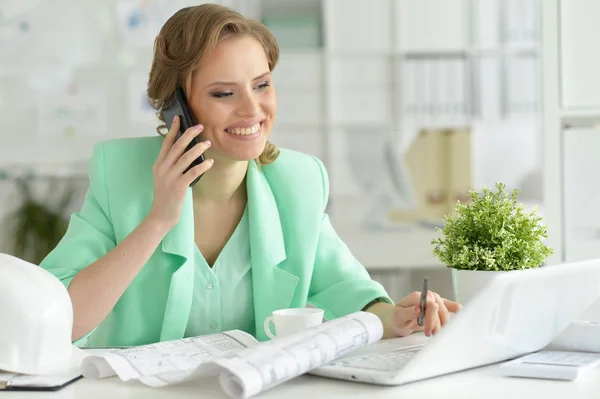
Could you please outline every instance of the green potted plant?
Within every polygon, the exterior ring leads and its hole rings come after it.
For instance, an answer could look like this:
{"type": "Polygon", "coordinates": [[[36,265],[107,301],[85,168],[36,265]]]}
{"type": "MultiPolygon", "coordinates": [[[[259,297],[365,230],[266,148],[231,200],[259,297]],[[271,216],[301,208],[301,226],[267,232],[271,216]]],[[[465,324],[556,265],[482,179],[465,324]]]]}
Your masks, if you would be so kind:
{"type": "Polygon", "coordinates": [[[537,213],[539,209],[536,207],[530,212],[525,211],[525,206],[517,201],[519,190],[515,189],[512,193],[505,192],[506,185],[497,182],[496,193],[484,187],[481,194],[473,190],[469,191],[470,203],[464,204],[457,202],[454,213],[446,215],[443,229],[436,228],[442,236],[432,240],[434,255],[448,267],[452,269],[452,277],[456,299],[464,303],[470,299],[484,284],[500,272],[515,271],[540,267],[553,250],[544,244],[544,240],[547,236],[547,227],[541,223],[542,219],[537,213]]]}
{"type": "Polygon", "coordinates": [[[68,182],[61,192],[55,180],[51,180],[47,195],[39,196],[44,199],[37,199],[33,192],[33,188],[28,178],[19,178],[15,181],[21,201],[18,207],[6,216],[6,224],[9,232],[10,246],[9,250],[12,255],[34,264],[40,264],[45,257],[58,243],[65,233],[68,225],[68,219],[67,210],[73,202],[76,192],[75,186],[68,182]]]}

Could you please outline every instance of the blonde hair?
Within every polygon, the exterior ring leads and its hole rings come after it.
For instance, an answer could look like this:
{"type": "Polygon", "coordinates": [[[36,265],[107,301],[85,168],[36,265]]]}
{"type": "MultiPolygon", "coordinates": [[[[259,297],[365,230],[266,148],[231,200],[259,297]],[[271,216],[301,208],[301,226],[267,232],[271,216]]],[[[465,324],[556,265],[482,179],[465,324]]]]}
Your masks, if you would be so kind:
{"type": "MultiPolygon", "coordinates": [[[[149,75],[147,94],[149,101],[160,121],[165,122],[162,110],[165,106],[169,105],[178,86],[182,87],[186,93],[190,93],[192,76],[203,56],[211,52],[221,40],[234,36],[250,36],[256,39],[262,46],[266,54],[270,71],[274,69],[279,57],[279,48],[275,38],[266,26],[257,21],[247,19],[237,12],[226,7],[214,4],[204,4],[197,6],[183,8],[170,17],[161,29],[154,43],[154,57],[149,75]]],[[[258,160],[262,164],[268,164],[274,161],[279,155],[279,149],[273,144],[268,141],[258,160]]],[[[167,130],[164,123],[157,127],[157,132],[162,135],[166,134],[160,130],[167,130]]]]}

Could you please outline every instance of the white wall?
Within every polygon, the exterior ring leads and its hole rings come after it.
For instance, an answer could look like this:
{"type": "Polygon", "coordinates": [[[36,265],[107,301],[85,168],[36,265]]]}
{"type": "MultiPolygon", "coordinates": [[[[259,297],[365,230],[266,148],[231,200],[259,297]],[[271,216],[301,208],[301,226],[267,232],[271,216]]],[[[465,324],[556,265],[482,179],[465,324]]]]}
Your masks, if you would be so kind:
{"type": "MultiPolygon", "coordinates": [[[[406,87],[413,85],[419,93],[429,87],[434,93],[442,81],[425,79],[422,84],[406,73],[409,65],[416,66],[422,78],[423,62],[428,64],[427,71],[444,71],[443,62],[460,60],[461,78],[449,77],[447,84],[455,84],[463,104],[459,117],[435,119],[427,113],[412,118],[413,127],[472,124],[475,133],[473,147],[475,186],[503,181],[516,188],[540,166],[538,129],[511,106],[515,83],[510,60],[520,60],[519,52],[508,58],[513,42],[497,35],[499,21],[514,9],[514,0],[504,3],[499,0],[429,0],[425,2],[377,0],[322,0],[302,4],[302,10],[317,10],[324,19],[325,48],[297,50],[282,48],[281,61],[274,74],[280,101],[273,142],[316,155],[325,160],[332,179],[332,200],[366,197],[348,165],[347,139],[348,128],[380,133],[390,132],[399,143],[412,132],[402,128],[409,118],[406,87]],[[480,59],[492,60],[497,67],[474,67],[483,64],[480,59]],[[428,13],[430,9],[443,10],[444,19],[428,13]],[[499,6],[510,3],[506,10],[499,6]]],[[[55,0],[41,3],[39,7],[21,17],[10,19],[6,36],[0,36],[0,49],[3,55],[0,76],[0,170],[10,165],[35,163],[39,169],[70,167],[77,173],[84,173],[94,142],[115,137],[155,136],[156,119],[141,106],[145,82],[152,57],[152,41],[159,25],[149,25],[135,33],[124,35],[122,22],[136,1],[108,0],[55,0]],[[75,135],[66,135],[57,113],[62,102],[76,102],[82,123],[75,124],[75,135]],[[23,32],[22,20],[29,20],[30,26],[23,32]],[[40,41],[40,37],[57,39],[40,41]]],[[[393,246],[382,252],[388,255],[381,263],[427,263],[431,256],[414,259],[399,253],[393,246]]],[[[152,17],[151,12],[160,12],[162,21],[179,7],[196,1],[149,1],[163,6],[139,17],[152,17]]],[[[382,242],[406,242],[411,249],[411,238],[428,236],[401,229],[392,231],[382,242]]],[[[362,227],[355,224],[342,233],[361,254],[369,251],[355,233],[362,227]]],[[[260,1],[227,1],[222,3],[240,7],[252,14],[260,14],[260,1]]],[[[272,8],[294,10],[298,2],[262,0],[272,8]]],[[[10,195],[9,183],[0,183],[0,199],[10,195]]],[[[429,239],[421,239],[418,254],[429,252],[429,239]]],[[[0,201],[0,219],[11,203],[0,201]]],[[[518,31],[518,26],[512,23],[504,32],[518,31]]]]}

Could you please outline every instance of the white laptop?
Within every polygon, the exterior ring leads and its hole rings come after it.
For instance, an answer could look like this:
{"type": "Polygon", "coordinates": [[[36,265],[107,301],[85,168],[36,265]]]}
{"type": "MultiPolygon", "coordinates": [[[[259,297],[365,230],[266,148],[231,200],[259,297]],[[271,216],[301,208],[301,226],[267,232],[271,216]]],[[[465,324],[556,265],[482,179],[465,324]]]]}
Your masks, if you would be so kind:
{"type": "Polygon", "coordinates": [[[521,271],[503,273],[491,281],[470,301],[433,337],[428,338],[421,334],[414,334],[408,337],[384,340],[343,357],[330,364],[311,371],[311,374],[346,380],[385,385],[397,385],[503,361],[543,349],[573,321],[579,318],[600,296],[600,259],[549,266],[521,271]]]}

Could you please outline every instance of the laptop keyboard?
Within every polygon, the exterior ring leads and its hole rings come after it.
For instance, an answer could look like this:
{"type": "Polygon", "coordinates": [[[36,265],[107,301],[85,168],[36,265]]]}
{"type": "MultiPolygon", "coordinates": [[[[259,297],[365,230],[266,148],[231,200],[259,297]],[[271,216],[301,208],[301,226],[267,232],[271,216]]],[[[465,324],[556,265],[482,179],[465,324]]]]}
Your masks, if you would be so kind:
{"type": "Polygon", "coordinates": [[[330,364],[333,366],[350,367],[382,371],[397,371],[403,368],[414,355],[419,352],[422,346],[416,348],[392,351],[383,353],[378,353],[354,357],[332,363],[330,364]]]}

